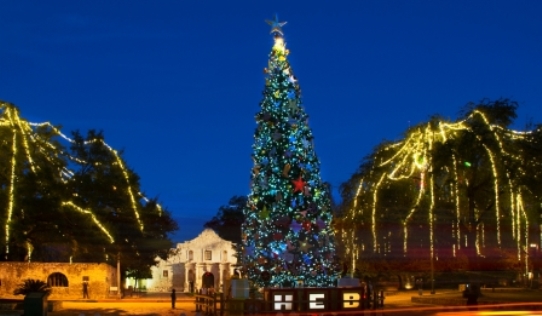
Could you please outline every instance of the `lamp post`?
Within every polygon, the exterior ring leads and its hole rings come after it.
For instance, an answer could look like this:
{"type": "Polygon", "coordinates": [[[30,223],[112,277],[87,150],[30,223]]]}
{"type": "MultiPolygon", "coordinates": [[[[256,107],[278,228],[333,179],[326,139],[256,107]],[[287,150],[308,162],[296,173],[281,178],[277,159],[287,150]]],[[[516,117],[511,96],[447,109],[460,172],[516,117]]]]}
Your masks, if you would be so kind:
{"type": "Polygon", "coordinates": [[[120,266],[120,251],[117,256],[117,298],[121,299],[122,298],[121,293],[121,283],[120,266]]]}
{"type": "Polygon", "coordinates": [[[529,283],[530,281],[529,287],[533,288],[533,279],[538,276],[539,271],[538,270],[538,244],[534,243],[531,243],[529,248],[530,266],[530,271],[528,271],[529,283]]]}
{"type": "Polygon", "coordinates": [[[435,294],[434,281],[434,263],[433,252],[430,259],[431,261],[431,294],[435,294]]]}

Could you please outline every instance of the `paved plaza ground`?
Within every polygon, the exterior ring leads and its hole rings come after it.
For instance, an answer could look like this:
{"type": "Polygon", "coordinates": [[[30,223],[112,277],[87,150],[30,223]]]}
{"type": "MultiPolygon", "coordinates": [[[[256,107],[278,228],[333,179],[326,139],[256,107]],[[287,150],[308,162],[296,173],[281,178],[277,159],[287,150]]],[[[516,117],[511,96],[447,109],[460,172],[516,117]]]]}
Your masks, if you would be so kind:
{"type": "MultiPolygon", "coordinates": [[[[100,300],[81,300],[63,301],[61,310],[49,312],[49,316],[99,316],[142,315],[154,316],[163,315],[171,316],[176,315],[196,316],[194,298],[179,293],[175,309],[172,310],[168,292],[157,294],[148,294],[144,297],[100,300]]],[[[465,308],[465,300],[459,291],[449,290],[442,290],[432,294],[426,291],[420,296],[417,291],[394,292],[388,293],[385,299],[383,308],[379,308],[376,312],[377,315],[398,315],[412,311],[419,311],[423,308],[429,308],[437,306],[444,306],[458,310],[465,308]]],[[[533,306],[537,305],[536,309],[542,309],[542,290],[498,290],[494,291],[484,289],[483,295],[479,300],[479,304],[527,304],[533,306]]],[[[367,310],[365,314],[376,314],[367,310]]],[[[0,311],[0,315],[5,314],[0,311]]]]}
{"type": "Polygon", "coordinates": [[[139,301],[105,302],[79,302],[71,301],[69,302],[64,302],[62,310],[48,313],[49,316],[88,316],[107,315],[111,316],[124,315],[143,315],[154,316],[163,315],[170,316],[177,315],[196,316],[194,302],[176,302],[176,309],[172,309],[169,301],[150,301],[143,302],[139,301]]]}

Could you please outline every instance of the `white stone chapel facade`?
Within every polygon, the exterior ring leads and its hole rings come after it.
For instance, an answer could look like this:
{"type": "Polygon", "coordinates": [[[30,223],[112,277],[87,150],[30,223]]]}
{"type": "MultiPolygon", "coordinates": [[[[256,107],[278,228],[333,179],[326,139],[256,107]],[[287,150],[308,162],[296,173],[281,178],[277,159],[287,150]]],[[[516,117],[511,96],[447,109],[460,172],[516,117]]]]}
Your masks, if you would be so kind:
{"type": "Polygon", "coordinates": [[[216,291],[227,289],[237,261],[235,255],[234,244],[221,238],[211,229],[205,229],[195,238],[189,241],[177,244],[176,248],[171,249],[171,254],[167,260],[157,259],[159,263],[151,268],[153,278],[145,281],[148,292],[168,292],[174,289],[178,292],[190,292],[190,280],[194,280],[194,289],[199,291],[203,286],[203,275],[207,272],[212,273],[214,278],[214,287],[216,291]]]}

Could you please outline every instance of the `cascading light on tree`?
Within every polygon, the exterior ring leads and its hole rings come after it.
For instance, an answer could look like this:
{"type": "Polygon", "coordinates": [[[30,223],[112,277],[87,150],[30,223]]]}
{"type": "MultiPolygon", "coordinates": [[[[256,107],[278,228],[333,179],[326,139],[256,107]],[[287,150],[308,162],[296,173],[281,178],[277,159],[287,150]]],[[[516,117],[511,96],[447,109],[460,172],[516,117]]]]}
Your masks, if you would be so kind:
{"type": "MultiPolygon", "coordinates": [[[[21,189],[21,174],[25,172],[31,173],[37,176],[40,169],[39,161],[58,169],[58,181],[67,192],[76,170],[88,162],[67,153],[59,141],[64,141],[71,145],[75,144],[75,140],[68,137],[49,122],[35,123],[26,121],[20,117],[18,109],[12,104],[0,101],[0,133],[11,136],[3,138],[6,145],[10,150],[3,154],[10,159],[0,161],[9,172],[5,186],[6,203],[1,205],[0,208],[5,208],[5,215],[1,243],[3,247],[5,259],[10,255],[10,244],[14,244],[13,237],[15,225],[24,218],[21,214],[25,211],[16,201],[21,189]],[[74,170],[60,162],[65,157],[75,165],[74,170]],[[43,138],[38,130],[51,135],[52,140],[43,138]],[[23,170],[27,165],[28,171],[23,170]],[[16,210],[20,213],[16,214],[16,210]]],[[[89,146],[93,144],[100,144],[111,154],[114,160],[113,165],[120,170],[122,177],[121,181],[125,186],[123,191],[115,187],[111,189],[121,195],[126,194],[129,199],[129,203],[133,217],[140,231],[143,232],[145,227],[140,215],[142,206],[150,201],[133,185],[128,170],[118,152],[107,144],[103,139],[93,139],[84,142],[83,146],[89,146]]],[[[96,214],[96,210],[81,207],[75,200],[66,198],[59,203],[58,208],[64,208],[71,212],[79,213],[90,219],[93,225],[112,245],[115,241],[114,234],[108,227],[107,221],[96,214]]],[[[34,247],[27,238],[28,259],[34,247]]],[[[155,210],[162,216],[162,207],[156,203],[155,210]]],[[[73,198],[77,198],[77,193],[73,193],[73,198]]]]}

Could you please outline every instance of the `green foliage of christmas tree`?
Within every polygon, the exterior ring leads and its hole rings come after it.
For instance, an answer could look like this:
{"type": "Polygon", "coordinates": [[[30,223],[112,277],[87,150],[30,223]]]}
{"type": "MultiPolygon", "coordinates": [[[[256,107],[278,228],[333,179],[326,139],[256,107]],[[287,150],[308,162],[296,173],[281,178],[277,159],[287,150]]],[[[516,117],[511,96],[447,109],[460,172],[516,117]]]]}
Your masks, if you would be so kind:
{"type": "Polygon", "coordinates": [[[312,133],[308,125],[308,116],[302,107],[301,91],[287,58],[289,52],[286,48],[281,28],[286,22],[280,22],[276,19],[270,23],[274,37],[274,45],[269,57],[261,109],[256,116],[257,128],[254,136],[253,155],[254,165],[251,177],[251,190],[244,213],[246,218],[242,228],[243,238],[243,265],[248,278],[259,287],[302,286],[313,287],[334,287],[337,276],[334,259],[335,251],[333,230],[331,225],[332,213],[329,189],[320,177],[319,162],[314,150],[312,133]]]}

